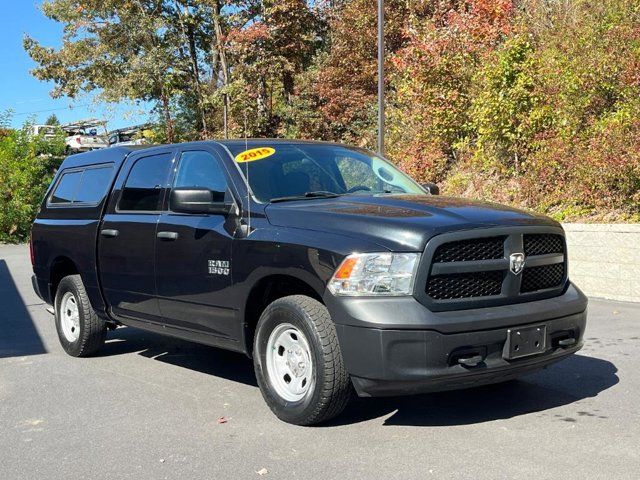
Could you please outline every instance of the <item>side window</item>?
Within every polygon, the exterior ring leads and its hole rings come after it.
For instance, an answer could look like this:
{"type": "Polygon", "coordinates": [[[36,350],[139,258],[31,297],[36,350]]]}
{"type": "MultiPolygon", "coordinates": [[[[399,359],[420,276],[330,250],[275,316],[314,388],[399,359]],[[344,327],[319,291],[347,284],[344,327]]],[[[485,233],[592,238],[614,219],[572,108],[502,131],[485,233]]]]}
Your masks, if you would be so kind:
{"type": "Polygon", "coordinates": [[[169,166],[172,157],[170,153],[142,157],[136,161],[130,171],[124,186],[118,206],[119,210],[126,211],[158,211],[161,207],[162,195],[167,177],[169,166]]]}
{"type": "Polygon", "coordinates": [[[113,166],[107,166],[109,167],[91,168],[84,171],[80,184],[80,187],[77,191],[74,202],[88,203],[95,204],[103,200],[108,190],[110,181],[112,177],[113,166]]]}
{"type": "Polygon", "coordinates": [[[55,204],[69,204],[73,202],[75,194],[78,190],[83,171],[73,171],[75,172],[64,173],[57,185],[51,197],[50,203],[55,204]]]}
{"type": "Polygon", "coordinates": [[[223,170],[218,161],[212,154],[202,151],[187,151],[182,154],[179,164],[173,187],[178,188],[192,187],[199,188],[206,188],[210,190],[214,193],[214,201],[224,201],[225,194],[227,190],[227,181],[223,170]]]}
{"type": "Polygon", "coordinates": [[[54,191],[49,203],[61,206],[75,204],[98,204],[104,199],[112,177],[113,165],[105,165],[107,166],[92,167],[63,174],[54,191]]]}

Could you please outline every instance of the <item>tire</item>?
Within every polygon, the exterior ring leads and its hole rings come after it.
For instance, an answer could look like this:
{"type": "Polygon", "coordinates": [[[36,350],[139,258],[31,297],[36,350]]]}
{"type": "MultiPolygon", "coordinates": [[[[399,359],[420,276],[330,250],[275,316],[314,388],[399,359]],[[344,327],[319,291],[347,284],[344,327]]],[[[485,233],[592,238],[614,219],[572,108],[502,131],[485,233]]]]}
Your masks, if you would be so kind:
{"type": "Polygon", "coordinates": [[[97,352],[103,345],[106,337],[107,327],[106,323],[96,315],[91,305],[82,282],[80,275],[73,275],[62,278],[58,287],[55,299],[55,322],[59,340],[66,353],[75,357],[82,357],[89,356],[97,352]]]}
{"type": "Polygon", "coordinates": [[[256,330],[253,355],[256,378],[265,401],[278,418],[288,423],[299,425],[311,425],[326,421],[340,414],[346,406],[352,393],[350,378],[345,368],[334,324],[326,307],[308,296],[296,295],[281,298],[270,304],[261,315],[256,330]]]}

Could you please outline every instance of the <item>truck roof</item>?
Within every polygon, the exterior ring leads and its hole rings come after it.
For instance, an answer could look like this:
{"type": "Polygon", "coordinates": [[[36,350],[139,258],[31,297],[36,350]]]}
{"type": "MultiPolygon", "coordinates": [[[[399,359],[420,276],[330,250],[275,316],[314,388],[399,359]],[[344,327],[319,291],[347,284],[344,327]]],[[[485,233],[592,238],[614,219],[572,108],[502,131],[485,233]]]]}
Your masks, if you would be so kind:
{"type": "Polygon", "coordinates": [[[344,145],[333,142],[310,140],[293,139],[273,138],[251,138],[247,139],[234,139],[216,140],[215,142],[224,146],[244,146],[246,142],[247,146],[252,146],[268,144],[310,144],[339,145],[344,146],[344,145]]]}

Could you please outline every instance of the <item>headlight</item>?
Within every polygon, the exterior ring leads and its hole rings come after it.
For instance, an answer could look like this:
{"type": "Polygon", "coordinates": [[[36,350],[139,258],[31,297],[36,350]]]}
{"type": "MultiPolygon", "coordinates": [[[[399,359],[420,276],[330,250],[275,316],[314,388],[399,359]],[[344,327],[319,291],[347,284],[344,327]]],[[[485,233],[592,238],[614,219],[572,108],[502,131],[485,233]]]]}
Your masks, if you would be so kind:
{"type": "Polygon", "coordinates": [[[412,293],[415,274],[419,262],[420,254],[416,253],[364,253],[362,254],[352,254],[347,257],[336,271],[329,283],[328,288],[334,295],[353,296],[395,296],[408,295],[412,293]]]}

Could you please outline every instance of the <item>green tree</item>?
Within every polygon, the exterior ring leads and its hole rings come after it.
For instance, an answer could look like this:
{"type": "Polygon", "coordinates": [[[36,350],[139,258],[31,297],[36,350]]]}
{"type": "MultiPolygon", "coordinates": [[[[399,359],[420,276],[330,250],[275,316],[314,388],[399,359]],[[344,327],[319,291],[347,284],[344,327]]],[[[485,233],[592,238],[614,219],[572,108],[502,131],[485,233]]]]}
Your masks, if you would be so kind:
{"type": "MultiPolygon", "coordinates": [[[[38,79],[54,82],[53,96],[75,97],[84,92],[97,92],[100,99],[115,102],[125,99],[156,102],[169,142],[175,138],[176,115],[190,124],[191,137],[208,137],[220,131],[224,104],[242,112],[253,111],[258,115],[250,114],[256,132],[278,135],[282,105],[288,105],[295,90],[295,77],[308,65],[321,38],[317,10],[302,0],[239,0],[235,1],[209,0],[52,0],[41,5],[44,15],[65,25],[62,46],[57,50],[44,46],[28,35],[24,38],[24,47],[37,64],[33,72],[38,79]],[[227,99],[236,92],[243,98],[227,99]]],[[[236,125],[243,122],[235,116],[236,125]]]]}
{"type": "Polygon", "coordinates": [[[57,116],[53,113],[50,115],[49,115],[45,121],[45,125],[57,126],[60,125],[60,122],[57,116]]]}
{"type": "Polygon", "coordinates": [[[194,129],[207,132],[207,104],[208,88],[218,87],[219,69],[227,70],[220,23],[220,2],[215,0],[136,1],[124,0],[52,0],[41,5],[45,16],[64,24],[63,45],[58,49],[46,47],[28,35],[24,38],[24,47],[38,66],[32,72],[38,79],[54,82],[53,97],[67,96],[73,98],[84,92],[98,92],[100,99],[116,103],[124,99],[156,102],[166,128],[166,136],[169,141],[174,139],[172,107],[180,102],[196,112],[194,129]],[[208,61],[209,67],[202,65],[208,61]]]}

